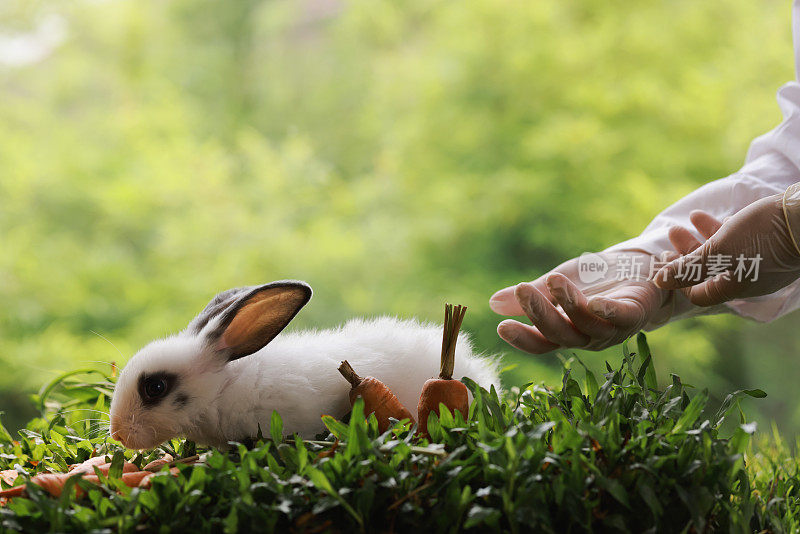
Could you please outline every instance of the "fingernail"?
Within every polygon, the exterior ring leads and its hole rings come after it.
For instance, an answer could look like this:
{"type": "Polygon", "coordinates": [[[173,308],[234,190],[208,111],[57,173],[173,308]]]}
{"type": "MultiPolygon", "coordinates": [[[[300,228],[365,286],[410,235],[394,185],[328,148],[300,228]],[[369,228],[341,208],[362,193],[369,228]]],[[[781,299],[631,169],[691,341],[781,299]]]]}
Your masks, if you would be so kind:
{"type": "Polygon", "coordinates": [[[517,284],[517,287],[514,288],[514,296],[523,308],[531,299],[531,293],[530,289],[527,284],[517,284]]]}
{"type": "Polygon", "coordinates": [[[489,302],[489,306],[494,312],[502,314],[510,303],[516,301],[515,295],[506,288],[493,294],[490,298],[489,302]]]}
{"type": "Polygon", "coordinates": [[[596,298],[589,301],[588,306],[589,310],[593,313],[603,318],[609,319],[613,317],[613,309],[607,301],[606,299],[600,298],[596,298]]]}
{"type": "Polygon", "coordinates": [[[495,293],[490,297],[490,303],[495,302],[502,302],[504,303],[510,301],[510,293],[506,291],[499,291],[495,293]]]}
{"type": "Polygon", "coordinates": [[[528,284],[522,283],[517,285],[515,289],[515,296],[519,303],[522,308],[527,312],[531,312],[531,289],[528,284]]]}
{"type": "Polygon", "coordinates": [[[574,304],[574,297],[569,289],[564,284],[562,280],[555,278],[557,279],[547,279],[546,282],[548,288],[551,293],[559,302],[570,306],[574,304]]]}
{"type": "Polygon", "coordinates": [[[489,302],[489,308],[495,312],[501,312],[502,307],[507,301],[506,299],[498,298],[491,298],[489,302]]]}
{"type": "Polygon", "coordinates": [[[513,325],[513,323],[507,322],[501,322],[497,328],[498,335],[503,339],[510,343],[516,342],[519,337],[517,330],[513,325]]]}
{"type": "Polygon", "coordinates": [[[551,294],[555,297],[558,302],[568,306],[574,305],[574,300],[572,296],[569,291],[562,287],[554,287],[550,289],[551,294]]]}

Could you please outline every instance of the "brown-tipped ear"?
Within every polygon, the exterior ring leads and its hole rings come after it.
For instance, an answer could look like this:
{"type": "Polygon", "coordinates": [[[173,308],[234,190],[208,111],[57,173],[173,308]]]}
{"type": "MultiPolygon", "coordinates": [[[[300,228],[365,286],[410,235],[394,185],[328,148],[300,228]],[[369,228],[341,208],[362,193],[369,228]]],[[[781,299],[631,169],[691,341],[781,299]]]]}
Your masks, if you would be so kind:
{"type": "Polygon", "coordinates": [[[251,354],[263,348],[283,330],[312,296],[312,290],[307,284],[297,281],[280,281],[254,288],[240,297],[223,312],[218,323],[209,336],[215,344],[216,348],[226,354],[228,362],[251,354]]]}

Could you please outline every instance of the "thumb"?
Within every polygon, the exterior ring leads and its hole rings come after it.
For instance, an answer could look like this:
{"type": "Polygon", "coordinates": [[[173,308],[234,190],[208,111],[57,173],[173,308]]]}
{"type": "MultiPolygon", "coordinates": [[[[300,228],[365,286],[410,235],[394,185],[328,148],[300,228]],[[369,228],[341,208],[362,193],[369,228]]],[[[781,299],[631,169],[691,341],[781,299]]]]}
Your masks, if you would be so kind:
{"type": "Polygon", "coordinates": [[[707,277],[708,269],[707,260],[711,253],[711,248],[710,241],[706,241],[704,244],[692,252],[672,261],[660,269],[653,278],[655,285],[661,289],[669,290],[692,286],[701,283],[707,277]]]}

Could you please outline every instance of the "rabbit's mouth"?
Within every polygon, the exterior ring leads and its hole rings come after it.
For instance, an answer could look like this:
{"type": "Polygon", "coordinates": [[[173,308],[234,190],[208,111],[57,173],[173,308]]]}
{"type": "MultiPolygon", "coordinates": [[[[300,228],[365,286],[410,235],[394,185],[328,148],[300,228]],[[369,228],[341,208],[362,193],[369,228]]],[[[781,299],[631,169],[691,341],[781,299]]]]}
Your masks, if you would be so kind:
{"type": "Polygon", "coordinates": [[[168,438],[159,436],[155,429],[150,429],[138,428],[133,425],[125,424],[120,420],[116,420],[112,418],[110,433],[112,439],[118,441],[124,446],[129,449],[140,450],[151,449],[156,447],[168,438]]]}

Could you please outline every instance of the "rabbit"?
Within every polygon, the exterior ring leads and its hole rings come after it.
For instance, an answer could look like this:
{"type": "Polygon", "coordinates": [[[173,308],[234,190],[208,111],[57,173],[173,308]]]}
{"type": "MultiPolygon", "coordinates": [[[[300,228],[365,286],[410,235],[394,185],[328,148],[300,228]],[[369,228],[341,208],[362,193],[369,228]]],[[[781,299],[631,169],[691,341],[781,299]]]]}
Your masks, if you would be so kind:
{"type": "MultiPolygon", "coordinates": [[[[310,438],[325,429],[320,418],[325,414],[341,417],[349,411],[349,383],[336,371],[341,361],[347,359],[361,376],[375,376],[385,383],[406,407],[415,412],[424,381],[438,375],[443,331],[440,326],[389,317],[351,320],[337,329],[286,333],[276,338],[312,297],[311,287],[302,281],[282,280],[263,285],[235,288],[219,294],[179,334],[151,342],[133,356],[119,375],[110,407],[110,435],[130,449],[151,449],[169,439],[181,436],[202,444],[223,448],[230,442],[255,437],[260,429],[268,435],[272,411],[277,410],[283,420],[283,431],[310,438]]],[[[462,332],[458,337],[454,378],[468,376],[484,387],[499,386],[496,360],[475,355],[468,336],[462,332]]]]}

